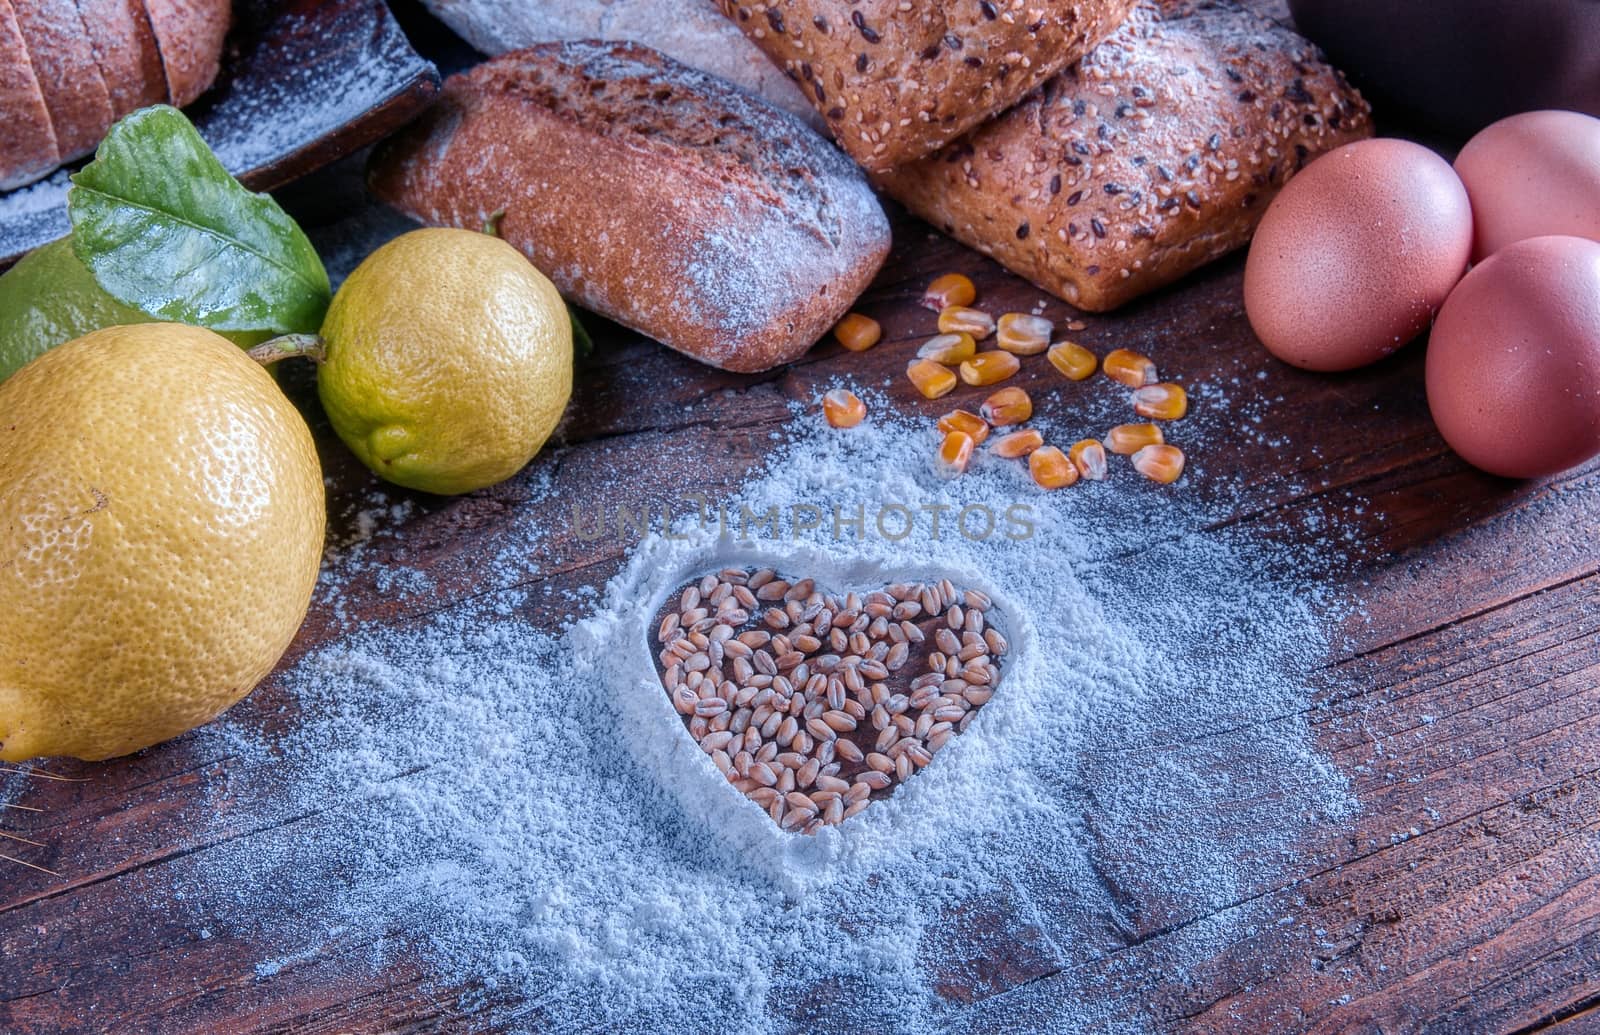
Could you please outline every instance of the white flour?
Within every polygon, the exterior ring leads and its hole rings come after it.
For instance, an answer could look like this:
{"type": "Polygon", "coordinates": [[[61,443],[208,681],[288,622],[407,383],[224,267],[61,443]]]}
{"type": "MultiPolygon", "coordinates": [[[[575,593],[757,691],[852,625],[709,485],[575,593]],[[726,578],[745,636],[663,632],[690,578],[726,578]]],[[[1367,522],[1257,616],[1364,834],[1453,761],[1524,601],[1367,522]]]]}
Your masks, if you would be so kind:
{"type": "MultiPolygon", "coordinates": [[[[1155,488],[1118,463],[1113,480],[1047,495],[1030,487],[1022,464],[979,457],[969,475],[946,484],[929,471],[930,431],[875,422],[838,433],[810,413],[740,499],[758,513],[769,505],[934,504],[1032,505],[1037,534],[1026,542],[929,537],[929,518],[906,540],[835,544],[831,531],[749,547],[796,573],[814,571],[849,587],[937,570],[994,590],[1015,646],[999,692],[975,724],[895,797],[816,839],[789,838],[718,779],[664,701],[644,642],[657,602],[687,574],[747,557],[707,535],[642,543],[599,598],[571,598],[574,623],[562,633],[537,632],[516,617],[525,590],[508,589],[401,628],[363,630],[312,654],[289,674],[290,714],[281,740],[237,718],[200,732],[178,749],[232,752],[206,834],[269,828],[171,864],[180,904],[196,929],[223,929],[262,946],[261,980],[332,953],[362,983],[396,957],[416,953],[442,1000],[485,1005],[508,1030],[746,1031],[789,1030],[1029,1031],[1143,1027],[1147,988],[1203,960],[1251,925],[1279,919],[1238,903],[1293,872],[1296,842],[1338,821],[1350,808],[1341,780],[1308,743],[1306,677],[1326,652],[1324,602],[1291,575],[1299,560],[1215,534],[1160,543],[1157,533],[1193,519],[1204,454],[1176,489],[1155,488]],[[1136,930],[1202,917],[1162,939],[1158,964],[1127,942],[1136,930]],[[1011,991],[995,973],[1061,974],[1011,991]],[[941,992],[950,984],[983,1002],[970,1008],[941,992]],[[1105,974],[1121,971],[1115,996],[1098,986],[1105,974]]],[[[527,581],[538,569],[532,556],[488,566],[481,591],[527,581]]],[[[694,464],[664,439],[662,464],[694,464]]],[[[393,516],[372,500],[375,525],[393,516]]]]}

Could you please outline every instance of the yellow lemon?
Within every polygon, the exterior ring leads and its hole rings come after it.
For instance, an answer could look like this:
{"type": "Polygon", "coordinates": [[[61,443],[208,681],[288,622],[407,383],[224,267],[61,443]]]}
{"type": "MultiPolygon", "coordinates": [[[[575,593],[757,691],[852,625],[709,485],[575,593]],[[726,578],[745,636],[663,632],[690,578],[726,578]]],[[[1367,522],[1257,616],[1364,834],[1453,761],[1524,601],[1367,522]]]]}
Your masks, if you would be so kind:
{"type": "Polygon", "coordinates": [[[307,426],[268,375],[235,346],[207,329],[157,323],[104,328],[52,349],[0,384],[0,667],[0,761],[64,754],[92,761],[122,755],[176,736],[211,719],[249,692],[275,665],[303,620],[318,571],[326,518],[320,467],[307,426]]]}
{"type": "Polygon", "coordinates": [[[318,372],[319,395],[335,431],[366,465],[383,478],[408,487],[439,494],[459,494],[505,480],[526,465],[556,428],[571,393],[573,374],[571,318],[554,286],[514,248],[493,236],[457,229],[422,229],[402,235],[368,256],[336,293],[321,330],[327,352],[318,372]]]}

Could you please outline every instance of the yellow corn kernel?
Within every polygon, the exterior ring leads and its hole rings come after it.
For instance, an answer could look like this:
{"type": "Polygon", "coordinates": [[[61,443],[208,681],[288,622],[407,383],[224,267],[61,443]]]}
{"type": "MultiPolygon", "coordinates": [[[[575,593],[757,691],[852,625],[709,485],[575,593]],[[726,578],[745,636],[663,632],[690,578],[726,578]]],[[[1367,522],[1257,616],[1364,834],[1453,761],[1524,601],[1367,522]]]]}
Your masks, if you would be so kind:
{"type": "Polygon", "coordinates": [[[958,380],[954,372],[939,363],[925,359],[911,361],[907,368],[908,377],[921,394],[928,399],[935,399],[947,394],[956,387],[958,380]]]}
{"type": "Polygon", "coordinates": [[[865,404],[853,393],[844,389],[835,389],[826,393],[823,398],[824,414],[829,424],[836,428],[845,428],[854,427],[861,423],[866,414],[865,404]]]}
{"type": "Polygon", "coordinates": [[[1042,446],[1033,450],[1028,457],[1030,475],[1037,484],[1046,489],[1055,489],[1073,485],[1080,478],[1080,472],[1074,464],[1059,448],[1052,446],[1042,446]]]}
{"type": "Polygon", "coordinates": [[[1008,313],[1001,316],[998,322],[996,343],[999,348],[1017,355],[1033,355],[1046,351],[1054,327],[1053,322],[1042,317],[1023,313],[1008,313]]]}
{"type": "Polygon", "coordinates": [[[942,333],[962,333],[970,335],[976,340],[983,340],[996,332],[996,322],[990,314],[981,310],[958,305],[954,305],[941,310],[937,324],[942,333]]]}
{"type": "Polygon", "coordinates": [[[851,312],[841,319],[833,331],[835,337],[845,349],[855,352],[862,352],[877,344],[882,336],[881,327],[877,321],[860,313],[851,312]]]}
{"type": "Polygon", "coordinates": [[[974,448],[974,441],[969,435],[959,431],[948,432],[942,442],[937,459],[937,470],[945,477],[953,477],[961,474],[966,470],[974,448]]]}
{"type": "Polygon", "coordinates": [[[1030,397],[1023,389],[1016,387],[1008,387],[997,391],[984,400],[980,407],[980,414],[990,426],[999,427],[1020,424],[1032,417],[1033,409],[1030,397]]]}
{"type": "Polygon", "coordinates": [[[1100,441],[1093,439],[1084,439],[1073,444],[1069,450],[1069,458],[1084,479],[1096,481],[1105,480],[1108,474],[1108,462],[1105,448],[1100,441]]]}
{"type": "Polygon", "coordinates": [[[1001,436],[992,442],[989,448],[994,455],[1006,458],[1018,458],[1029,454],[1043,445],[1042,433],[1034,429],[1024,429],[1001,436]]]}
{"type": "Polygon", "coordinates": [[[976,345],[973,337],[965,333],[945,333],[930,339],[918,349],[917,357],[952,366],[956,365],[972,357],[976,352],[976,345]]]}
{"type": "Polygon", "coordinates": [[[982,417],[965,410],[957,409],[941,417],[937,423],[938,431],[947,434],[953,431],[960,431],[970,436],[975,444],[982,443],[990,434],[990,426],[982,417]]]}
{"type": "Polygon", "coordinates": [[[1156,383],[1158,379],[1155,364],[1149,358],[1126,349],[1119,348],[1111,351],[1103,358],[1102,369],[1107,376],[1130,387],[1136,388],[1156,383]]]}
{"type": "Polygon", "coordinates": [[[1170,484],[1180,477],[1184,468],[1185,456],[1178,447],[1166,444],[1152,444],[1139,449],[1132,457],[1132,465],[1142,475],[1160,484],[1170,484]]]}
{"type": "Polygon", "coordinates": [[[972,280],[957,272],[936,277],[927,287],[921,300],[923,306],[937,312],[953,306],[970,306],[976,299],[976,290],[972,280]]]}
{"type": "Polygon", "coordinates": [[[1092,352],[1082,346],[1072,342],[1064,341],[1050,346],[1046,358],[1062,374],[1073,381],[1081,381],[1092,375],[1098,366],[1098,361],[1092,352]]]}
{"type": "Polygon", "coordinates": [[[1187,393],[1181,386],[1173,383],[1158,383],[1137,388],[1132,394],[1133,408],[1138,415],[1156,420],[1175,420],[1184,417],[1187,411],[1187,393]]]}
{"type": "Polygon", "coordinates": [[[1120,455],[1132,455],[1146,446],[1163,444],[1164,440],[1163,433],[1157,425],[1150,423],[1133,423],[1120,425],[1110,429],[1105,440],[1105,447],[1112,453],[1120,455]]]}
{"type": "Polygon", "coordinates": [[[1015,374],[1020,368],[1020,362],[1015,355],[1002,351],[990,351],[978,353],[960,364],[960,378],[968,384],[978,386],[993,384],[1004,380],[1015,374]]]}

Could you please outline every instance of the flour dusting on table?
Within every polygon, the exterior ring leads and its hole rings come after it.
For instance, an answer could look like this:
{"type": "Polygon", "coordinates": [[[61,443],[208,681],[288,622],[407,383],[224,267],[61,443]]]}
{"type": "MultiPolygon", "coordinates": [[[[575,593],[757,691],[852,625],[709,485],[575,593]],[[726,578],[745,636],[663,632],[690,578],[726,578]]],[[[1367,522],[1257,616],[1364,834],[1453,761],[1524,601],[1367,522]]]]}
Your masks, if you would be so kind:
{"type": "Polygon", "coordinates": [[[574,622],[556,635],[536,631],[515,616],[525,590],[507,589],[405,625],[357,632],[308,656],[287,676],[296,716],[283,740],[231,719],[191,738],[235,752],[216,795],[216,831],[275,828],[196,853],[178,889],[196,927],[222,928],[263,947],[262,980],[292,971],[302,953],[333,940],[354,977],[418,958],[442,1000],[485,1007],[509,1031],[575,1024],[587,1030],[1062,1030],[1143,1027],[1148,1003],[1136,995],[1272,917],[1245,903],[1293,866],[1298,837],[1339,821],[1351,806],[1340,777],[1309,744],[1306,676],[1324,656],[1327,601],[1292,575],[1296,559],[1216,533],[1163,542],[1149,533],[1188,504],[1119,470],[1117,479],[1047,495],[1031,487],[1023,465],[980,456],[968,476],[944,483],[931,473],[929,430],[874,420],[850,432],[829,431],[808,413],[730,511],[795,504],[866,508],[868,539],[836,543],[832,528],[740,546],[719,540],[717,528],[642,542],[598,599],[573,598],[574,622]],[[893,797],[814,839],[786,835],[721,779],[667,706],[646,645],[656,605],[690,573],[759,557],[838,580],[841,589],[938,571],[994,591],[1014,644],[1000,689],[973,725],[893,797]],[[1031,506],[1032,537],[967,539],[952,522],[964,506],[1031,506]],[[883,503],[950,506],[936,541],[924,510],[916,533],[898,542],[873,534],[872,513],[883,503]],[[1156,897],[1169,924],[1158,959],[1136,942],[1157,920],[1141,913],[1156,897]]]}

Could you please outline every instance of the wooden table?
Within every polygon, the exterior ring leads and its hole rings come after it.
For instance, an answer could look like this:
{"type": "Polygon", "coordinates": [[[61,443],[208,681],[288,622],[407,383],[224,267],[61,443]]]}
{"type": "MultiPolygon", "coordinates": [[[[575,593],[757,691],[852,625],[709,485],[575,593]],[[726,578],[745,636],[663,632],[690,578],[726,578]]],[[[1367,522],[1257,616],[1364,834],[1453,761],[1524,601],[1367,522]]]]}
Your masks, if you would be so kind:
{"type": "MultiPolygon", "coordinates": [[[[1171,534],[1245,528],[1259,538],[1293,545],[1335,519],[1349,536],[1348,559],[1325,576],[1364,602],[1366,615],[1326,667],[1340,689],[1317,698],[1308,717],[1320,748],[1347,776],[1362,810],[1337,836],[1308,839],[1288,877],[1239,889],[1297,922],[1248,934],[1211,961],[1188,961],[1186,982],[1169,979],[1162,952],[1177,929],[1205,918],[1168,909],[1159,889],[1128,884],[1114,889],[1129,929],[1098,967],[1108,991],[1137,994],[1151,1022],[1183,1031],[1511,1032],[1600,1030],[1600,544],[1600,463],[1538,484],[1512,484],[1469,470],[1438,438],[1426,413],[1420,347],[1350,376],[1310,376],[1266,359],[1240,307],[1241,260],[1234,258],[1109,318],[1088,317],[1079,338],[1099,352],[1122,343],[1145,348],[1185,384],[1266,370],[1264,417],[1286,444],[1274,451],[1214,448],[1176,490],[1204,498],[1227,516],[1171,534]]],[[[183,818],[228,760],[194,755],[180,742],[113,763],[54,767],[88,783],[36,783],[20,801],[48,811],[6,814],[6,824],[47,846],[2,848],[60,872],[59,877],[0,864],[0,1032],[379,1031],[483,1030],[487,1020],[430,991],[420,965],[392,970],[359,986],[326,981],[314,957],[263,982],[252,968],[271,949],[231,937],[206,940],[136,903],[163,888],[162,867],[210,847],[183,818]]],[[[363,623],[401,623],[487,588],[472,560],[494,550],[513,508],[546,507],[549,528],[569,527],[560,501],[606,491],[593,455],[635,471],[634,497],[661,502],[687,487],[650,461],[663,449],[697,448],[706,458],[693,486],[714,497],[733,491],[762,460],[769,436],[829,379],[846,372],[865,384],[889,376],[896,409],[932,418],[949,406],[919,398],[900,374],[929,320],[914,300],[934,273],[969,271],[991,311],[1030,310],[1040,292],[897,212],[895,254],[859,307],[883,321],[887,342],[860,356],[824,343],[792,366],[755,377],[719,373],[611,326],[600,326],[559,442],[518,479],[455,501],[417,497],[402,537],[374,545],[435,578],[427,600],[387,594],[370,575],[346,587],[346,609],[363,623]],[[532,499],[531,478],[553,478],[555,490],[532,499]]],[[[948,994],[1024,1031],[1028,1014],[1007,1009],[1007,990],[1067,980],[1012,944],[978,945],[969,983],[948,994]]],[[[555,591],[603,585],[623,560],[620,544],[551,535],[542,580],[555,591]]],[[[331,437],[303,377],[289,382],[323,444],[335,538],[374,482],[331,437]]],[[[326,224],[362,204],[358,165],[347,162],[281,195],[307,225],[326,224]]],[[[337,634],[334,615],[314,608],[286,664],[337,634]]],[[[285,691],[271,678],[235,714],[271,724],[285,691]]],[[[550,594],[532,595],[523,615],[551,628],[561,615],[550,594]]],[[[1025,386],[1056,375],[1035,362],[1018,379],[1025,386]]],[[[825,1029],[825,1018],[796,1015],[796,1030],[825,1029]]],[[[1064,321],[1077,315],[1055,303],[1047,314],[1064,321]]]]}

